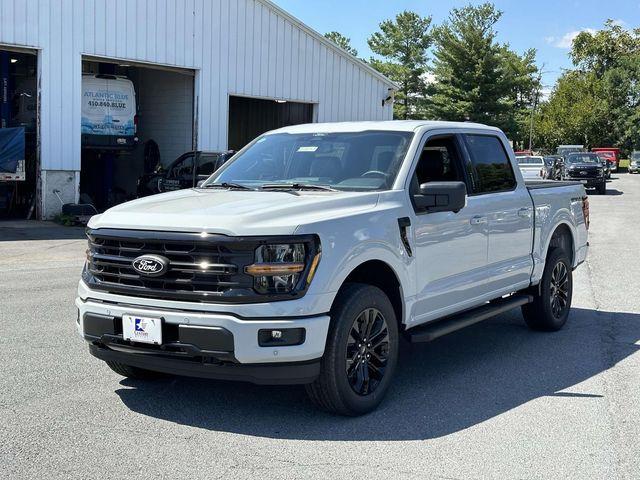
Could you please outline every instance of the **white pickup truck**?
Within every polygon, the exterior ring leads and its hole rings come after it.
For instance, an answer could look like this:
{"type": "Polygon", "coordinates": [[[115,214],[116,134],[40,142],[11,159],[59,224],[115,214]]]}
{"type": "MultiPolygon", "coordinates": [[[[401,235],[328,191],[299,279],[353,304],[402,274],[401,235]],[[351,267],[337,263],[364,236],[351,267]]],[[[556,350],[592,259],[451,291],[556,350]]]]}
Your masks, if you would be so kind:
{"type": "Polygon", "coordinates": [[[78,329],[93,354],[123,376],[142,378],[171,374],[272,384],[305,384],[311,399],[322,409],[346,415],[359,415],[375,409],[391,385],[402,337],[414,342],[427,341],[519,306],[526,323],[535,330],[558,330],[568,318],[572,295],[572,272],[587,256],[588,200],[580,183],[539,181],[525,184],[505,135],[498,129],[477,124],[418,121],[304,124],[269,132],[245,147],[201,186],[135,200],[93,217],[89,223],[87,260],[78,289],[78,329]]]}

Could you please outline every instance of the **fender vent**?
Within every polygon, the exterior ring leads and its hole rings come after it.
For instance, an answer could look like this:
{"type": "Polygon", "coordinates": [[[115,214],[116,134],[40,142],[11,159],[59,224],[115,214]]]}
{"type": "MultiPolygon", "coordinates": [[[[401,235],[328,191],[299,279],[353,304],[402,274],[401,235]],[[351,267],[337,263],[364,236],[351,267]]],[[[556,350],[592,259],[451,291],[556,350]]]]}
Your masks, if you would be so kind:
{"type": "Polygon", "coordinates": [[[398,223],[400,231],[401,240],[409,257],[412,257],[412,250],[410,244],[408,240],[408,229],[411,225],[411,220],[407,217],[403,217],[398,219],[398,223]]]}

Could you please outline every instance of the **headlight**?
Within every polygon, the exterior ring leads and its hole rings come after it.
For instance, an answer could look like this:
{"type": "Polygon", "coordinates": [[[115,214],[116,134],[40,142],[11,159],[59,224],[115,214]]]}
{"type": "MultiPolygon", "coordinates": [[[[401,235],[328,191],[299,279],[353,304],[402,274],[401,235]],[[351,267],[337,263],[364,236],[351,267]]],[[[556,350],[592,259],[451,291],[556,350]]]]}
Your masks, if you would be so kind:
{"type": "Polygon", "coordinates": [[[319,248],[316,253],[309,251],[307,246],[301,242],[292,244],[280,244],[262,245],[255,250],[255,263],[245,268],[246,273],[254,277],[254,289],[260,294],[279,294],[292,292],[299,285],[305,286],[309,284],[315,273],[320,257],[319,248]],[[309,257],[313,254],[313,258],[309,257]]]}

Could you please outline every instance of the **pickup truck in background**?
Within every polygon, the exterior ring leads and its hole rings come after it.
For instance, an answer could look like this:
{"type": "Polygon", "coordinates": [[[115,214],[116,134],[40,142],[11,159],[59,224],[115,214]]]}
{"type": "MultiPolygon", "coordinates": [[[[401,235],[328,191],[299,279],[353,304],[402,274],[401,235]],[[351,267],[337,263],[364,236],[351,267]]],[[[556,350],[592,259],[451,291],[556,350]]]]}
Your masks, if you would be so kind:
{"type": "Polygon", "coordinates": [[[546,178],[547,167],[542,156],[523,156],[517,155],[516,158],[517,163],[524,180],[538,180],[546,178]]]}
{"type": "Polygon", "coordinates": [[[232,151],[220,152],[190,151],[181,155],[164,169],[160,164],[154,172],[142,175],[137,181],[137,194],[138,198],[150,195],[194,187],[201,181],[206,179],[236,153],[232,151]]]}
{"type": "Polygon", "coordinates": [[[596,153],[602,160],[611,162],[610,170],[613,172],[617,172],[620,159],[620,149],[613,147],[600,147],[596,148],[591,148],[592,152],[596,153]]]}
{"type": "Polygon", "coordinates": [[[586,259],[589,206],[583,185],[574,182],[524,181],[505,135],[499,129],[477,124],[421,121],[400,121],[297,125],[266,133],[242,150],[199,187],[133,200],[92,218],[88,226],[89,248],[76,299],[78,332],[88,343],[90,352],[122,376],[149,380],[163,373],[244,381],[262,384],[305,384],[310,397],[321,409],[345,415],[360,415],[375,409],[391,387],[403,335],[411,342],[426,342],[519,306],[528,327],[552,332],[564,327],[572,301],[572,271],[586,259]]]}
{"type": "Polygon", "coordinates": [[[602,195],[606,194],[606,167],[602,164],[602,160],[597,153],[572,153],[567,155],[564,165],[564,169],[563,178],[567,180],[572,180],[577,181],[583,184],[585,188],[595,188],[597,193],[602,195]]]}

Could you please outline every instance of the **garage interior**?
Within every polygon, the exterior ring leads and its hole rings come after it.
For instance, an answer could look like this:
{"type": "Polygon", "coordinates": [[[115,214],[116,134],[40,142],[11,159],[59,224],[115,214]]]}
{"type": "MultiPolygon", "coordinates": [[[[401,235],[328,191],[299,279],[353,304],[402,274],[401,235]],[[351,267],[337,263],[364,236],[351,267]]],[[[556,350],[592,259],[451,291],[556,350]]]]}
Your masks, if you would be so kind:
{"type": "Polygon", "coordinates": [[[313,122],[314,110],[314,104],[237,96],[229,96],[229,113],[228,146],[230,150],[238,151],[258,136],[265,132],[282,127],[313,122]]]}
{"type": "Polygon", "coordinates": [[[25,218],[33,213],[35,207],[38,165],[38,127],[37,53],[29,50],[0,48],[0,130],[0,183],[0,219],[25,218]],[[19,171],[24,173],[20,180],[13,179],[19,171]]]}
{"type": "Polygon", "coordinates": [[[88,57],[83,59],[82,74],[95,74],[109,76],[124,76],[133,82],[136,96],[137,146],[128,150],[95,148],[82,144],[80,186],[80,203],[92,204],[100,211],[137,197],[137,179],[156,170],[159,165],[166,167],[182,154],[194,149],[194,71],[158,67],[113,60],[97,59],[88,57]]]}

